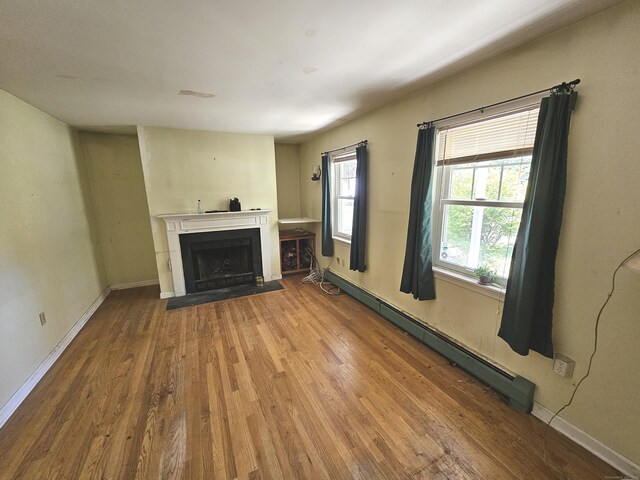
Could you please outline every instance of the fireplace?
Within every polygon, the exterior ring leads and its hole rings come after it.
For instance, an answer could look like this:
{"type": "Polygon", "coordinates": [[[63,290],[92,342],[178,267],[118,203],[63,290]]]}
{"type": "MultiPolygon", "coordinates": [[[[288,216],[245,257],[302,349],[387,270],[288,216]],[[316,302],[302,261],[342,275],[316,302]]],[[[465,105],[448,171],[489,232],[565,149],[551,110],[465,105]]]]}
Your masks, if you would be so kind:
{"type": "Polygon", "coordinates": [[[260,232],[259,228],[182,234],[180,238],[186,293],[195,293],[238,285],[255,283],[256,276],[263,276],[262,266],[260,232]]]}
{"type": "MultiPolygon", "coordinates": [[[[186,282],[183,265],[183,248],[181,244],[181,238],[203,233],[240,232],[254,229],[259,231],[259,243],[252,239],[252,252],[257,248],[261,254],[252,253],[252,262],[261,262],[260,269],[254,265],[254,277],[260,271],[266,282],[281,278],[280,273],[274,274],[272,270],[272,228],[268,220],[270,210],[266,209],[235,212],[215,212],[200,214],[189,213],[167,214],[158,215],[157,218],[165,223],[168,251],[169,256],[167,266],[171,276],[173,291],[167,290],[161,291],[161,298],[187,295],[186,282]]],[[[186,262],[193,267],[193,256],[186,262]]]]}

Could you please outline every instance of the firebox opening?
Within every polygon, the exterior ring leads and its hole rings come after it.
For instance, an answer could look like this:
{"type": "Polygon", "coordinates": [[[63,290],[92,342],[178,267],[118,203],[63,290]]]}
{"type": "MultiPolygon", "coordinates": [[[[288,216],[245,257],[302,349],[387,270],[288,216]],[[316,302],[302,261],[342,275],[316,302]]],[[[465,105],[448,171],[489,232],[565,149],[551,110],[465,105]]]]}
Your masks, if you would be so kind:
{"type": "Polygon", "coordinates": [[[239,285],[254,283],[257,276],[262,276],[262,266],[259,229],[249,229],[228,231],[195,233],[179,236],[182,250],[186,289],[188,294],[239,285]]]}

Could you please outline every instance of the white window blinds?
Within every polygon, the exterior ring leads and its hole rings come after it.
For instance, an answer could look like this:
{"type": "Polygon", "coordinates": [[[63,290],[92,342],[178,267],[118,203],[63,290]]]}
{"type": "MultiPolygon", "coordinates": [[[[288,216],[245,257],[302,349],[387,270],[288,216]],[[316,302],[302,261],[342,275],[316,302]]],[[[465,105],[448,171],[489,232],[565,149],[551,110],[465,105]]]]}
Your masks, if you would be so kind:
{"type": "Polygon", "coordinates": [[[528,107],[496,116],[492,118],[483,118],[472,122],[442,127],[438,131],[438,165],[451,165],[530,155],[533,149],[539,110],[538,105],[533,105],[528,107]]]}
{"type": "Polygon", "coordinates": [[[332,155],[331,160],[334,163],[344,162],[346,161],[355,160],[356,158],[355,150],[353,151],[347,152],[339,154],[332,155]]]}

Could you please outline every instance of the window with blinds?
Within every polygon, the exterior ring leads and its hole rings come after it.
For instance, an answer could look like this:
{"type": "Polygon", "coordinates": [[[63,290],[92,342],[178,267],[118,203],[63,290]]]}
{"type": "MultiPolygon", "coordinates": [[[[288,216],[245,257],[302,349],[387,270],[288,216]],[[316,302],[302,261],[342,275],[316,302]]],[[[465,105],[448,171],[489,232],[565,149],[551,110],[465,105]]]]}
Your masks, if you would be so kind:
{"type": "Polygon", "coordinates": [[[468,274],[480,266],[484,266],[495,272],[496,282],[505,283],[509,273],[510,261],[522,211],[522,205],[527,188],[531,158],[536,131],[538,106],[534,105],[463,123],[438,127],[436,151],[437,167],[436,200],[434,207],[434,265],[468,274]]]}

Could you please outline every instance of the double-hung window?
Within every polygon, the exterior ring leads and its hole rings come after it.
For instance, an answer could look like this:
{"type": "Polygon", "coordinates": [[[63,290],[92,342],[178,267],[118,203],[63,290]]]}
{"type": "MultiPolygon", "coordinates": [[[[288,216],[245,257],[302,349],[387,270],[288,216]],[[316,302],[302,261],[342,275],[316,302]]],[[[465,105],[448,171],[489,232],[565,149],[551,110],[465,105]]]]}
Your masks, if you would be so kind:
{"type": "Polygon", "coordinates": [[[354,200],[356,184],[356,167],[357,165],[355,149],[344,152],[336,153],[331,156],[332,194],[332,225],[333,237],[339,240],[350,242],[352,233],[354,200]]]}
{"type": "Polygon", "coordinates": [[[486,266],[496,272],[496,282],[504,284],[509,274],[511,256],[522,213],[522,208],[528,182],[532,150],[535,137],[538,113],[538,105],[532,105],[483,118],[439,127],[437,133],[436,157],[437,173],[435,188],[434,221],[434,266],[464,274],[470,274],[479,266],[486,266]]]}

